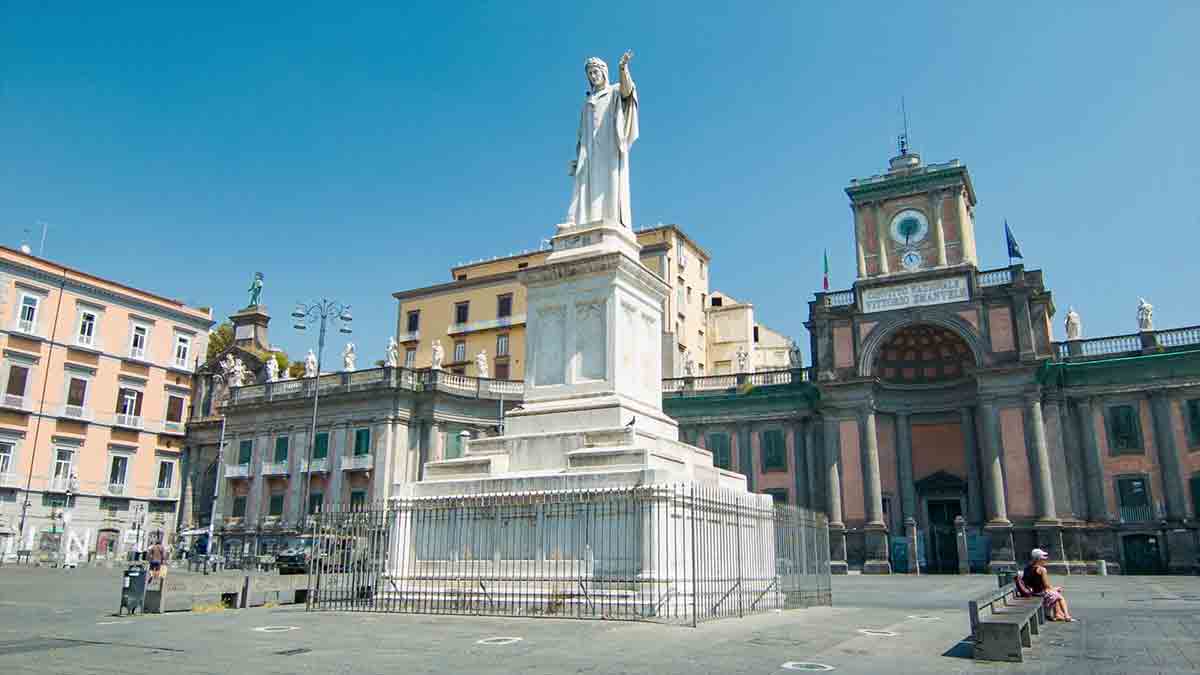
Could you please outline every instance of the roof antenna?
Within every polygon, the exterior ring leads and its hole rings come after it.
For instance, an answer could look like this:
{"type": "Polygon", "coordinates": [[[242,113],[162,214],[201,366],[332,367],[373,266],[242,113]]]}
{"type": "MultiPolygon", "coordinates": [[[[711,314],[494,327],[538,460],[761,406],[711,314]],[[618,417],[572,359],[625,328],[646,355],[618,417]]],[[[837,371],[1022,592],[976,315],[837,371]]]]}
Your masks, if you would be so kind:
{"type": "Polygon", "coordinates": [[[908,154],[908,128],[905,101],[904,97],[902,96],[901,104],[902,108],[903,132],[898,137],[898,144],[900,155],[903,156],[908,154]]]}

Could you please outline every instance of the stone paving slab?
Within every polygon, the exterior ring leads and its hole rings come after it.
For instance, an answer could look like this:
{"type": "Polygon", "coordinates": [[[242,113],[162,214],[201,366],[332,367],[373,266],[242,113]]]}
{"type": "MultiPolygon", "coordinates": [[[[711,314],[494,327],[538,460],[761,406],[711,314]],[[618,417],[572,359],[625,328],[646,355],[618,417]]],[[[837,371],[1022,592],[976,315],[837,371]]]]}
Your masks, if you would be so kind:
{"type": "Polygon", "coordinates": [[[1048,624],[1023,664],[974,663],[962,641],[969,633],[965,599],[995,584],[994,577],[847,577],[834,580],[835,607],[773,613],[704,624],[698,628],[600,621],[309,612],[294,607],[113,618],[120,580],[119,571],[97,572],[25,571],[7,567],[0,570],[0,671],[30,673],[129,673],[132,667],[182,673],[254,672],[259,673],[787,673],[786,662],[813,662],[832,665],[837,673],[1190,673],[1200,672],[1200,579],[1180,577],[1061,577],[1080,624],[1048,624]],[[510,644],[478,644],[478,640],[507,636],[523,638],[510,644]],[[862,628],[886,633],[865,635],[862,628]]]}

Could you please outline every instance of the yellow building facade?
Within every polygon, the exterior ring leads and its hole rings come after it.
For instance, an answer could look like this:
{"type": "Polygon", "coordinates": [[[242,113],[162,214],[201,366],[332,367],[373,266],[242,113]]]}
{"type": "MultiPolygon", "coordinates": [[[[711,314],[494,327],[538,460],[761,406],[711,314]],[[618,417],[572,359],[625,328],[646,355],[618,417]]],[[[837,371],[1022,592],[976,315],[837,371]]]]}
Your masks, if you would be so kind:
{"type": "Polygon", "coordinates": [[[181,479],[181,453],[196,361],[206,352],[211,312],[0,246],[0,339],[3,343],[0,380],[4,387],[0,408],[0,555],[11,555],[17,550],[32,550],[35,555],[115,556],[161,535],[167,541],[173,529],[181,479]]]}
{"type": "MultiPolygon", "coordinates": [[[[440,342],[443,352],[442,368],[458,374],[480,376],[475,359],[482,350],[486,355],[489,371],[486,375],[496,379],[523,379],[524,368],[526,293],[517,276],[522,270],[542,265],[550,251],[542,250],[452,267],[450,282],[392,294],[398,302],[396,335],[400,348],[401,365],[414,369],[431,366],[434,341],[440,342]]],[[[707,363],[707,323],[705,312],[709,297],[709,254],[674,224],[642,229],[636,233],[641,248],[641,263],[667,281],[672,288],[664,304],[664,326],[671,330],[664,334],[664,376],[682,376],[685,353],[698,364],[707,363]]]]}

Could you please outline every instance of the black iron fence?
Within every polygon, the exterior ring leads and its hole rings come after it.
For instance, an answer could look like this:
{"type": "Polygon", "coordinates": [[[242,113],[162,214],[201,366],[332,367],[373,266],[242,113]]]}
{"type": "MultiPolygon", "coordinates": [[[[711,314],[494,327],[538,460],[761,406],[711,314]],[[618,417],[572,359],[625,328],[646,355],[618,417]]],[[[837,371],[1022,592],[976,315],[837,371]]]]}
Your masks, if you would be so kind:
{"type": "Polygon", "coordinates": [[[419,613],[536,616],[656,621],[694,624],[705,620],[831,603],[828,532],[825,514],[771,502],[771,497],[689,485],[670,485],[615,489],[478,495],[399,500],[365,509],[325,512],[313,518],[309,609],[419,613]]]}

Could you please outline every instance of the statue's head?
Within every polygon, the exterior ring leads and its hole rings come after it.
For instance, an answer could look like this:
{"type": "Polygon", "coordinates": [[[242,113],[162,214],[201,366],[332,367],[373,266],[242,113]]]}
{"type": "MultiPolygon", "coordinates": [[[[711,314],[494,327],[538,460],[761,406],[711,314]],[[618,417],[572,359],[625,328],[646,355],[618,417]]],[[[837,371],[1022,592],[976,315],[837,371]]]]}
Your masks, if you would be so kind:
{"type": "Polygon", "coordinates": [[[597,57],[589,57],[585,63],[585,73],[589,83],[593,89],[600,87],[607,84],[609,77],[607,64],[601,59],[597,57]]]}
{"type": "Polygon", "coordinates": [[[256,272],[253,278],[257,281],[261,281],[265,278],[262,272],[256,272]]]}

